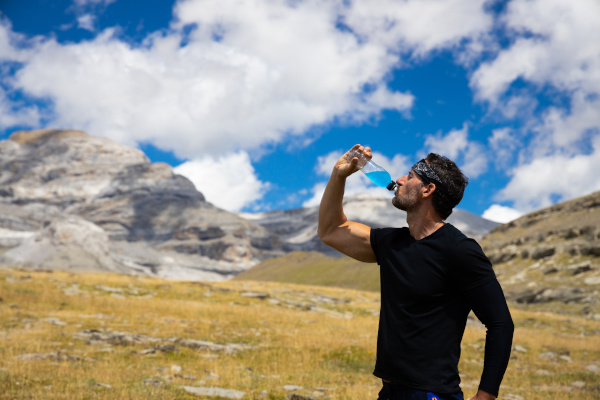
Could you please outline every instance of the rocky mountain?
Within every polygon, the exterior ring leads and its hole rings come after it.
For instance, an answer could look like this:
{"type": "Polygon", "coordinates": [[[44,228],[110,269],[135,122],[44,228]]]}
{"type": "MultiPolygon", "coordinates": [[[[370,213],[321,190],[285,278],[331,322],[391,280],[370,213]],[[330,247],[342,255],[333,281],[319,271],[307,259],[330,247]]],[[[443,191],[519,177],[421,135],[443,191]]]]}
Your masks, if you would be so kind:
{"type": "Polygon", "coordinates": [[[508,297],[520,303],[541,306],[555,302],[562,303],[561,307],[586,314],[600,315],[600,290],[600,192],[588,195],[531,213],[509,223],[494,228],[481,241],[482,246],[491,260],[508,297]]]}
{"type": "Polygon", "coordinates": [[[174,174],[171,167],[163,163],[151,163],[141,151],[104,138],[92,137],[81,131],[57,130],[17,131],[7,140],[0,142],[0,246],[3,250],[0,263],[47,269],[102,270],[136,274],[146,274],[169,278],[214,280],[225,279],[267,258],[283,254],[278,238],[264,228],[208,203],[187,178],[174,174]]]}
{"type": "MultiPolygon", "coordinates": [[[[339,252],[322,243],[317,235],[318,215],[318,207],[311,207],[288,210],[278,210],[265,213],[241,213],[240,216],[248,220],[259,224],[280,237],[285,251],[316,251],[331,256],[342,256],[339,252]]],[[[406,227],[406,213],[391,206],[391,197],[380,197],[363,194],[345,198],[344,203],[344,211],[348,219],[366,224],[372,227],[406,227]]],[[[500,224],[485,219],[461,209],[456,209],[447,220],[470,237],[479,238],[500,224]]]]}

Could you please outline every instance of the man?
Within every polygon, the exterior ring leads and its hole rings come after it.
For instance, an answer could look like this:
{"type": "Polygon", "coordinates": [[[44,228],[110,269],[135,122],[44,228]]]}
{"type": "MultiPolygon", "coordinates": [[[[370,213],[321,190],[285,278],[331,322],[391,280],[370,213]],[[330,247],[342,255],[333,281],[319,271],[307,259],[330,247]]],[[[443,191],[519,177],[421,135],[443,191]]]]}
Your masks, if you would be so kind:
{"type": "Polygon", "coordinates": [[[478,391],[472,400],[484,400],[495,399],[509,359],[514,327],[503,293],[488,259],[475,241],[466,237],[457,229],[444,221],[461,200],[468,180],[451,160],[432,153],[414,165],[409,174],[398,178],[392,205],[407,212],[408,228],[373,229],[363,224],[346,220],[342,205],[346,178],[357,171],[358,157],[347,162],[349,152],[356,149],[370,159],[371,149],[356,145],[337,161],[325,190],[320,206],[318,234],[322,241],[343,253],[360,261],[380,264],[381,279],[381,308],[377,346],[377,358],[374,375],[382,379],[383,385],[378,400],[463,400],[458,369],[461,342],[470,309],[487,326],[484,367],[478,391]]]}

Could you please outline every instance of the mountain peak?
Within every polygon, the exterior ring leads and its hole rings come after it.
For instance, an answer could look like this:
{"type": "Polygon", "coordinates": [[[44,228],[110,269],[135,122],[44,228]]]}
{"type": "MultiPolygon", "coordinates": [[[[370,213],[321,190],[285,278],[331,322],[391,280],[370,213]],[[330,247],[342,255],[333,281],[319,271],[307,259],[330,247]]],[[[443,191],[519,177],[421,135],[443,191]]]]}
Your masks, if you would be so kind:
{"type": "Polygon", "coordinates": [[[58,138],[77,137],[88,137],[88,133],[78,130],[47,129],[41,129],[43,130],[21,131],[14,132],[8,139],[22,145],[35,145],[45,141],[58,138]]]}

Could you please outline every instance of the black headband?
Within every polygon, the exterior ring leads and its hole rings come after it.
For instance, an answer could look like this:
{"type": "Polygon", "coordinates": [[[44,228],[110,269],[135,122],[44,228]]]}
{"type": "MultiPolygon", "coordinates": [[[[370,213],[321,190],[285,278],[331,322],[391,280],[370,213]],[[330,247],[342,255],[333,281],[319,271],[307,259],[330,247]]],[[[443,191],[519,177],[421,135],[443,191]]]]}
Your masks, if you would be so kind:
{"type": "Polygon", "coordinates": [[[441,192],[446,192],[445,187],[440,178],[434,170],[426,163],[424,158],[413,165],[412,170],[426,183],[434,183],[437,189],[441,192]]]}

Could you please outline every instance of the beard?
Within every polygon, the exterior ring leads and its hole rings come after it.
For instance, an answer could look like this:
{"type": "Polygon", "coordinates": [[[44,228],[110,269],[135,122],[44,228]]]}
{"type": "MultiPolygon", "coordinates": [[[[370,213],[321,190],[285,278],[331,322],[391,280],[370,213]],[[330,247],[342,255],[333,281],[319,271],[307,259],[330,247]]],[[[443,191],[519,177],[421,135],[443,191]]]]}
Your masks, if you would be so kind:
{"type": "Polygon", "coordinates": [[[401,195],[397,194],[392,200],[392,204],[397,208],[404,211],[410,211],[416,207],[418,203],[417,194],[420,189],[419,185],[409,190],[405,195],[401,195]]]}

